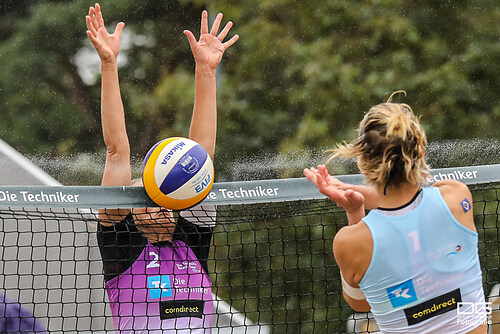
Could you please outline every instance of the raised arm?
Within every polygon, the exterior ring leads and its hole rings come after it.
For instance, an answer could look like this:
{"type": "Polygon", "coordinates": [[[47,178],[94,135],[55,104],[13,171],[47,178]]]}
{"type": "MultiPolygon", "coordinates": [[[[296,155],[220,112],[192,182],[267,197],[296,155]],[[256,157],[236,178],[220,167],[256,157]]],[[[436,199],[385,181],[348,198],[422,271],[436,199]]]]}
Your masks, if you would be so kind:
{"type": "Polygon", "coordinates": [[[219,34],[217,35],[223,15],[219,12],[209,33],[208,28],[208,15],[206,10],[202,12],[200,37],[198,42],[191,31],[185,29],[184,33],[187,37],[196,63],[195,78],[195,99],[189,137],[199,143],[209,154],[213,161],[214,155],[217,126],[216,84],[216,69],[222,58],[225,51],[238,40],[239,36],[236,35],[223,44],[223,41],[232,27],[232,22],[228,22],[219,34]]]}
{"type": "MultiPolygon", "coordinates": [[[[130,150],[128,138],[126,130],[124,111],[120,91],[118,75],[117,59],[120,49],[120,39],[124,24],[123,22],[118,23],[113,33],[109,34],[105,27],[100,5],[96,3],[95,7],[90,7],[86,20],[88,30],[86,32],[90,40],[94,46],[101,60],[101,118],[104,141],[106,146],[106,157],[105,168],[102,180],[102,186],[127,186],[131,184],[130,150]]],[[[107,211],[105,216],[103,211],[100,216],[102,219],[121,220],[122,216],[128,212],[121,210],[107,211]]],[[[101,222],[104,226],[108,224],[101,222]]]]}
{"type": "Polygon", "coordinates": [[[317,168],[308,168],[304,169],[304,174],[308,180],[315,184],[319,191],[333,201],[340,207],[344,208],[346,212],[348,220],[348,224],[351,225],[357,224],[365,215],[364,197],[363,194],[352,189],[341,189],[338,184],[338,180],[330,176],[325,166],[320,164],[317,168]]]}
{"type": "Polygon", "coordinates": [[[95,48],[101,60],[101,117],[104,140],[107,149],[105,170],[102,181],[102,185],[107,186],[122,186],[130,185],[131,180],[130,159],[130,149],[125,124],[124,110],[121,98],[118,75],[117,61],[117,57],[120,50],[120,39],[124,24],[123,22],[118,23],[113,34],[109,34],[105,27],[100,5],[96,3],[95,7],[90,7],[88,16],[86,16],[87,29],[87,34],[95,48]]]}

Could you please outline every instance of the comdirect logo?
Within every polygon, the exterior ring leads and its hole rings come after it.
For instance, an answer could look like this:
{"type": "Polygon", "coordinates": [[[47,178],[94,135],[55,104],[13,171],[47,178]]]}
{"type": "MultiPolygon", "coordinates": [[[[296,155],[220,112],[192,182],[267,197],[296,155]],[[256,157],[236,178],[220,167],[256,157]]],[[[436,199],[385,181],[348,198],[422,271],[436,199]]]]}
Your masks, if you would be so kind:
{"type": "Polygon", "coordinates": [[[428,300],[424,302],[408,308],[404,310],[405,315],[409,326],[419,323],[428,319],[445,313],[451,311],[455,309],[457,304],[461,302],[461,295],[460,288],[428,300]]]}
{"type": "Polygon", "coordinates": [[[160,302],[160,317],[162,320],[176,318],[186,317],[197,318],[203,318],[204,300],[174,300],[172,301],[168,301],[160,302]]]}
{"type": "Polygon", "coordinates": [[[386,289],[387,293],[392,305],[394,308],[402,306],[408,304],[417,300],[417,298],[413,283],[414,282],[410,279],[398,285],[386,289]]]}
{"type": "Polygon", "coordinates": [[[163,275],[159,276],[152,276],[148,277],[148,283],[149,293],[150,299],[158,299],[164,297],[171,297],[172,293],[170,277],[169,275],[163,275]]]}

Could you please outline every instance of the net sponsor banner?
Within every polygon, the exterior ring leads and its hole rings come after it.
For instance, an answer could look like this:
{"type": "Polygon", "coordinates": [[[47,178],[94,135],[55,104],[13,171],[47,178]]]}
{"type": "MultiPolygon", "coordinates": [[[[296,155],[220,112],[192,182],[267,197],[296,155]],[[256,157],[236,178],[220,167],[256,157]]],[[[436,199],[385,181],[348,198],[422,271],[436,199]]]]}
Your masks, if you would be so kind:
{"type": "MultiPolygon", "coordinates": [[[[143,187],[118,187],[82,186],[0,186],[0,207],[49,207],[72,208],[126,208],[156,206],[148,197],[143,187]]],[[[215,183],[210,193],[202,203],[204,205],[214,205],[245,204],[316,199],[325,198],[310,181],[304,178],[289,179],[263,180],[215,183]]],[[[438,169],[432,171],[428,180],[430,184],[443,180],[455,180],[468,184],[480,184],[500,182],[500,165],[486,165],[482,166],[474,166],[438,169]]],[[[335,176],[343,182],[353,184],[363,184],[364,177],[359,174],[335,176]]]]}

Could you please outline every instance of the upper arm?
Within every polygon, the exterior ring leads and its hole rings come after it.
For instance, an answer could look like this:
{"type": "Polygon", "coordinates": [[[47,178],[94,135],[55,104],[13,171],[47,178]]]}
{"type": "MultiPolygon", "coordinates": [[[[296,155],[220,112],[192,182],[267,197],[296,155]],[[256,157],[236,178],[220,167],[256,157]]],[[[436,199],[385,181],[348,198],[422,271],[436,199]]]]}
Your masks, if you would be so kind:
{"type": "Polygon", "coordinates": [[[147,240],[135,225],[134,221],[131,216],[127,216],[123,221],[113,226],[99,226],[97,230],[97,239],[104,267],[105,279],[107,281],[118,275],[120,275],[134,263],[147,243],[147,240]]]}
{"type": "Polygon", "coordinates": [[[131,184],[130,150],[127,145],[120,150],[113,150],[108,147],[106,155],[105,167],[102,180],[101,185],[106,186],[130,186],[131,184]]]}
{"type": "MultiPolygon", "coordinates": [[[[119,150],[113,151],[109,146],[106,155],[105,167],[101,184],[103,186],[131,186],[131,175],[130,158],[129,145],[125,145],[119,150]]],[[[99,209],[99,222],[104,226],[110,226],[123,220],[131,211],[130,209],[109,209],[99,209]]]]}
{"type": "Polygon", "coordinates": [[[435,183],[433,186],[438,188],[443,198],[455,219],[467,228],[475,232],[476,231],[473,214],[473,200],[472,195],[467,185],[457,181],[451,180],[443,180],[435,183]]]}
{"type": "MultiPolygon", "coordinates": [[[[366,254],[367,247],[360,247],[361,244],[368,244],[363,236],[365,224],[359,224],[355,226],[343,227],[335,236],[333,244],[333,250],[336,261],[344,278],[345,282],[354,288],[359,288],[358,283],[362,278],[369,264],[372,255],[366,254]]],[[[343,294],[346,301],[353,309],[359,312],[368,312],[371,308],[365,298],[361,300],[352,298],[343,291],[343,294]]]]}

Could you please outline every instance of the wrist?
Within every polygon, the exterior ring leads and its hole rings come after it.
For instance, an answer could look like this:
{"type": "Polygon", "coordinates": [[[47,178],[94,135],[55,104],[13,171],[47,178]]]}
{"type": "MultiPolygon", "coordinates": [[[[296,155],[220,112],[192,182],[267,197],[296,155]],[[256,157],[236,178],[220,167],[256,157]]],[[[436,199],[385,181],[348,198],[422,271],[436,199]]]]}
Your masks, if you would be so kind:
{"type": "Polygon", "coordinates": [[[202,65],[196,64],[196,73],[201,74],[208,77],[215,77],[216,73],[216,68],[214,68],[208,65],[202,65]]]}
{"type": "Polygon", "coordinates": [[[355,208],[354,208],[347,210],[346,208],[346,213],[348,221],[348,225],[350,225],[357,224],[365,215],[365,210],[364,205],[362,205],[355,208]]]}
{"type": "Polygon", "coordinates": [[[116,60],[111,60],[113,61],[101,61],[101,71],[116,71],[118,66],[116,60]]]}
{"type": "Polygon", "coordinates": [[[362,212],[364,213],[365,207],[364,209],[364,204],[358,206],[350,208],[344,208],[347,214],[351,215],[360,214],[358,213],[362,212]]]}

